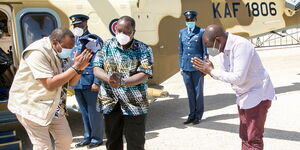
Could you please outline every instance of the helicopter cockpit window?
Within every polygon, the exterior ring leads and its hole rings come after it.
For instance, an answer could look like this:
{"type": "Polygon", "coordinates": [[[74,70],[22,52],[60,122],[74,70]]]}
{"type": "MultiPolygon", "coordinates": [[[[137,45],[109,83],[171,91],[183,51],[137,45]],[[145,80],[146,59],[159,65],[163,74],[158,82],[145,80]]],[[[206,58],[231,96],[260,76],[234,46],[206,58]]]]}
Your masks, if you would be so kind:
{"type": "Polygon", "coordinates": [[[54,29],[57,28],[57,22],[54,16],[48,13],[28,13],[24,15],[23,15],[21,19],[21,26],[23,42],[23,47],[26,48],[27,46],[35,41],[47,36],[49,36],[54,29]]]}

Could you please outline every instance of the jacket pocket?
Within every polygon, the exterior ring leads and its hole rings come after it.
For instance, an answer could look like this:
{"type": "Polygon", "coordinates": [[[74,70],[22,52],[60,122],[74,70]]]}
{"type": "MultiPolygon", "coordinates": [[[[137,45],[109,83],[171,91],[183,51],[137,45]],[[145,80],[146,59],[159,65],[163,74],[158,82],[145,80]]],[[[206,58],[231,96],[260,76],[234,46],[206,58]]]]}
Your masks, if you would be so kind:
{"type": "Polygon", "coordinates": [[[83,85],[91,85],[93,83],[94,79],[94,75],[92,73],[94,72],[85,72],[84,70],[83,74],[80,79],[80,84],[83,85]]]}
{"type": "Polygon", "coordinates": [[[35,109],[31,109],[31,113],[30,114],[37,117],[42,119],[46,119],[46,117],[47,117],[50,110],[54,102],[55,101],[50,99],[48,100],[41,100],[37,103],[34,104],[35,109]]]}

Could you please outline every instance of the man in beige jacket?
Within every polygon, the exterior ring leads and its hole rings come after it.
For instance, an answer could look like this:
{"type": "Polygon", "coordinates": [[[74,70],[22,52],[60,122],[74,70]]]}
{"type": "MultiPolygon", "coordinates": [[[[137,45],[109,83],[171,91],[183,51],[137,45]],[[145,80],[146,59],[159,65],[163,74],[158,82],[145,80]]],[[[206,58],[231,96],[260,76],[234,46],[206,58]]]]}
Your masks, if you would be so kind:
{"type": "Polygon", "coordinates": [[[74,36],[70,30],[65,28],[58,28],[53,31],[50,36],[41,39],[31,44],[23,51],[19,68],[16,74],[10,91],[9,98],[8,107],[11,112],[15,113],[18,119],[25,129],[33,145],[33,150],[48,150],[53,149],[49,133],[53,136],[56,150],[65,150],[69,149],[72,142],[72,134],[65,116],[65,103],[67,87],[69,85],[75,85],[80,78],[81,72],[83,70],[87,67],[92,56],[90,51],[86,50],[78,56],[77,52],[74,57],[74,65],[70,67],[67,67],[68,58],[74,45],[74,36]]]}

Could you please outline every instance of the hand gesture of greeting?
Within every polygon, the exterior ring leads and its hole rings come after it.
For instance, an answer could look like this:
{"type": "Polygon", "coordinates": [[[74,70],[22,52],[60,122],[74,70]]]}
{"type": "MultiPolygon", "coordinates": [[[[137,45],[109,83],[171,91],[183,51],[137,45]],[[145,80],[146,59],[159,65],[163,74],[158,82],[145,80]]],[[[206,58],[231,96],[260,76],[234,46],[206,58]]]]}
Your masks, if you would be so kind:
{"type": "Polygon", "coordinates": [[[207,58],[206,57],[205,61],[203,61],[200,59],[196,57],[195,57],[193,58],[192,58],[191,62],[193,65],[193,67],[205,74],[209,74],[212,72],[210,71],[214,69],[214,66],[212,62],[207,58]]]}
{"type": "Polygon", "coordinates": [[[90,50],[89,49],[85,49],[79,56],[77,51],[76,50],[74,57],[74,67],[75,67],[79,70],[84,70],[89,64],[90,59],[92,58],[92,54],[90,50]]]}

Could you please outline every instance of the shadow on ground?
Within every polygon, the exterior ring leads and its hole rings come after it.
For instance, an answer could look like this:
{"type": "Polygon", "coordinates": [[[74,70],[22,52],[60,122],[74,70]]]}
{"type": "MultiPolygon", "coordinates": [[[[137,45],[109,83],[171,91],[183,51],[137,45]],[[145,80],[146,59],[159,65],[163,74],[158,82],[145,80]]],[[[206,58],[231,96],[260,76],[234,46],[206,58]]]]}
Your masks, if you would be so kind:
{"type": "MultiPolygon", "coordinates": [[[[151,104],[150,111],[148,115],[147,126],[147,132],[160,129],[172,127],[183,129],[187,128],[187,126],[182,124],[185,120],[188,113],[188,102],[187,98],[183,98],[179,99],[177,95],[171,95],[169,100],[157,101],[155,103],[151,104]]],[[[224,123],[217,122],[215,121],[230,119],[238,118],[237,112],[231,112],[235,114],[223,114],[211,117],[203,118],[200,124],[195,126],[196,127],[208,129],[212,130],[216,130],[234,133],[238,134],[239,125],[224,123]]],[[[205,101],[204,103],[205,107],[205,111],[220,109],[231,105],[235,105],[235,94],[218,94],[217,95],[205,96],[205,101]]],[[[300,132],[289,131],[274,129],[266,128],[264,136],[270,138],[295,141],[300,141],[300,132]]],[[[281,94],[283,93],[296,91],[300,90],[300,83],[293,83],[293,85],[275,88],[276,94],[281,94]]]]}
{"type": "MultiPolygon", "coordinates": [[[[187,127],[181,123],[186,120],[184,118],[188,113],[188,102],[186,98],[179,99],[179,95],[170,95],[170,99],[161,101],[157,101],[151,104],[149,113],[147,119],[147,129],[146,138],[147,140],[158,137],[159,133],[153,131],[165,128],[173,127],[181,129],[185,129],[187,127]]],[[[216,122],[222,120],[237,118],[239,116],[234,112],[229,112],[235,114],[222,114],[207,118],[203,118],[200,124],[195,126],[195,127],[228,132],[238,134],[238,125],[216,122]]],[[[205,111],[220,109],[231,105],[235,105],[235,94],[218,94],[216,95],[205,96],[205,111]]],[[[28,137],[26,132],[22,126],[17,122],[11,123],[0,124],[0,131],[12,130],[16,130],[18,136],[22,141],[24,150],[32,149],[32,145],[28,137]]],[[[69,112],[68,120],[74,137],[73,142],[78,142],[82,139],[76,136],[82,136],[83,132],[83,125],[82,121],[81,114],[76,112],[69,112]]],[[[300,132],[287,131],[275,129],[265,128],[265,137],[286,140],[296,141],[300,141],[300,132]]],[[[300,90],[300,83],[293,83],[293,85],[287,86],[279,87],[275,89],[277,94],[278,94],[300,90]]]]}

